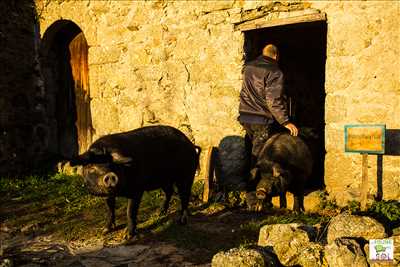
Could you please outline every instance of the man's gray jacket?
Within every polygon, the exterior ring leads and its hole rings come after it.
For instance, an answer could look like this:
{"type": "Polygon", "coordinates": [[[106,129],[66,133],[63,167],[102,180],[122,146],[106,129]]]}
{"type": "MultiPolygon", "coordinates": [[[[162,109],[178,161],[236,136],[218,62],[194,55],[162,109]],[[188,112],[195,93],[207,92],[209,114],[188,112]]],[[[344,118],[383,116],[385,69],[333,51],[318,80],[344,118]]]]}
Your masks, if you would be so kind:
{"type": "Polygon", "coordinates": [[[277,62],[271,58],[263,56],[261,56],[256,59],[246,64],[244,68],[243,77],[243,84],[240,96],[239,114],[244,115],[249,115],[262,116],[271,119],[275,119],[279,124],[283,125],[289,121],[286,97],[283,90],[283,85],[284,81],[282,72],[279,68],[277,62]]]}

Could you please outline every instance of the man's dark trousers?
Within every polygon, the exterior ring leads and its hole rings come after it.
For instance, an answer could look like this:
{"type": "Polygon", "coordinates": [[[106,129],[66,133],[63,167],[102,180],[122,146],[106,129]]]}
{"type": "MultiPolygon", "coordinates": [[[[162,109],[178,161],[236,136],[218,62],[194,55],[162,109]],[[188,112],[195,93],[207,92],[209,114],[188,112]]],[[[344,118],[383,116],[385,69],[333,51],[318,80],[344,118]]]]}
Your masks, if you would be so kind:
{"type": "Polygon", "coordinates": [[[272,124],[257,124],[245,123],[241,123],[246,132],[245,139],[246,151],[251,151],[250,166],[251,171],[255,167],[260,152],[266,142],[271,135],[272,129],[272,124]]]}

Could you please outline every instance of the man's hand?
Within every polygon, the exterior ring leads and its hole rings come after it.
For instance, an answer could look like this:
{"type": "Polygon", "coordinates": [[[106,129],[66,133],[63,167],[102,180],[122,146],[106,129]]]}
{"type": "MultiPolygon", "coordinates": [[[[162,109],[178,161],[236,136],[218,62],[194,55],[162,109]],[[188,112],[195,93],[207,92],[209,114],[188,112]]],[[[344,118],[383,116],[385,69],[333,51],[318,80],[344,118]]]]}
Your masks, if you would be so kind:
{"type": "Polygon", "coordinates": [[[298,131],[297,127],[293,124],[289,122],[287,123],[283,126],[289,130],[291,135],[293,136],[297,136],[298,135],[298,131]]]}

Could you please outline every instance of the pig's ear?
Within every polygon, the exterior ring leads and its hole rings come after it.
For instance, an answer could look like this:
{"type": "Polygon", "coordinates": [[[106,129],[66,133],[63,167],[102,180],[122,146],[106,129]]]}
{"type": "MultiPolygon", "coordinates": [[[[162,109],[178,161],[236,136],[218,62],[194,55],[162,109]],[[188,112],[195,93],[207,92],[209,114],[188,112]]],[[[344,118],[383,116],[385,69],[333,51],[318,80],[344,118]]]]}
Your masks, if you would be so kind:
{"type": "Polygon", "coordinates": [[[253,168],[250,172],[250,180],[252,181],[256,180],[256,179],[260,173],[259,168],[253,168]]]}
{"type": "Polygon", "coordinates": [[[90,151],[88,152],[94,156],[101,156],[106,154],[106,152],[105,148],[92,147],[88,150],[90,151]]]}
{"type": "Polygon", "coordinates": [[[278,164],[274,164],[272,167],[273,178],[274,177],[280,177],[282,173],[282,169],[281,168],[278,164]]]}
{"type": "Polygon", "coordinates": [[[112,152],[111,154],[113,162],[113,163],[118,164],[131,165],[132,161],[132,158],[130,157],[126,157],[122,155],[118,152],[112,152]]]}
{"type": "Polygon", "coordinates": [[[70,164],[70,166],[83,165],[87,164],[90,160],[92,156],[90,151],[88,151],[80,155],[69,160],[70,164]]]}
{"type": "Polygon", "coordinates": [[[89,150],[78,156],[72,159],[70,159],[70,164],[71,166],[80,165],[84,165],[92,163],[106,163],[111,162],[111,157],[104,148],[95,147],[91,147],[89,150]]]}

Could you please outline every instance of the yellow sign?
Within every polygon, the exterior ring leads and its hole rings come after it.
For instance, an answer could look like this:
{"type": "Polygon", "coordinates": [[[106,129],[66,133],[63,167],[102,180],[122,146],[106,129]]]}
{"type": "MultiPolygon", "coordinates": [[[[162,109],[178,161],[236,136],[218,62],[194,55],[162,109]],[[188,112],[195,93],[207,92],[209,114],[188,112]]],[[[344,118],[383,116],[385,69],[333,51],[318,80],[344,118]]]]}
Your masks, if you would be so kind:
{"type": "Polygon", "coordinates": [[[383,154],[385,150],[385,125],[345,125],[345,152],[371,153],[383,154]]]}

